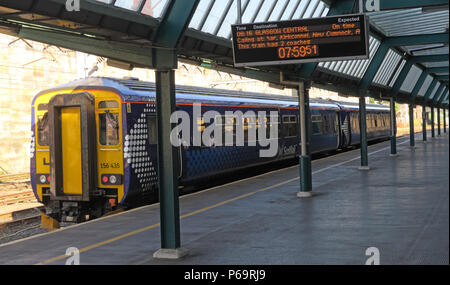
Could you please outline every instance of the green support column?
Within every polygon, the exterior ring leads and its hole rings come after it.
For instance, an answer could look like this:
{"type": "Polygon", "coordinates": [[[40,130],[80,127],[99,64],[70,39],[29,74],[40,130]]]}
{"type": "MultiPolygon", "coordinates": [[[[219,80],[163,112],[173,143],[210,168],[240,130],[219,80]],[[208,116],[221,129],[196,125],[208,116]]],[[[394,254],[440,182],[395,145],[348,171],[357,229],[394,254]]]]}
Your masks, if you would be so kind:
{"type": "Polygon", "coordinates": [[[445,134],[447,132],[446,127],[446,110],[447,109],[443,108],[443,129],[445,134]]]}
{"type": "Polygon", "coordinates": [[[440,116],[440,109],[438,106],[437,111],[437,118],[438,132],[438,136],[441,136],[441,131],[440,116]]]}
{"type": "Polygon", "coordinates": [[[431,107],[431,126],[432,138],[435,138],[435,130],[434,119],[435,121],[434,107],[431,107]]]}
{"type": "Polygon", "coordinates": [[[180,248],[180,230],[179,207],[178,177],[179,171],[179,161],[177,149],[171,145],[170,136],[173,127],[169,120],[172,114],[176,109],[175,86],[175,76],[173,70],[156,70],[156,99],[157,113],[158,135],[158,185],[160,201],[161,237],[161,249],[154,254],[155,258],[172,258],[179,258],[185,253],[180,248]]]}
{"type": "Polygon", "coordinates": [[[396,123],[396,117],[395,102],[394,98],[391,97],[390,100],[390,118],[391,134],[390,138],[391,146],[391,151],[390,155],[393,156],[398,156],[397,152],[396,139],[397,130],[396,123]]]}
{"type": "Polygon", "coordinates": [[[366,97],[362,96],[359,99],[359,117],[360,133],[361,155],[361,166],[358,168],[361,170],[370,170],[370,168],[368,164],[368,149],[367,132],[366,111],[366,105],[365,98],[366,97]]]}
{"type": "Polygon", "coordinates": [[[409,113],[410,131],[410,146],[411,148],[415,148],[415,139],[414,122],[414,105],[410,104],[409,107],[409,113]]]}
{"type": "Polygon", "coordinates": [[[156,96],[158,131],[158,185],[160,200],[161,249],[153,254],[153,258],[172,259],[178,259],[188,254],[187,250],[181,248],[180,233],[179,194],[178,190],[179,160],[178,151],[172,144],[170,140],[171,132],[174,126],[170,122],[170,118],[176,109],[175,86],[175,78],[174,71],[177,67],[177,47],[200,1],[198,0],[173,0],[167,1],[166,8],[157,30],[154,34],[153,41],[154,48],[152,50],[152,65],[156,70],[156,96]]]}
{"type": "Polygon", "coordinates": [[[309,126],[311,118],[309,108],[309,89],[310,87],[308,83],[300,82],[298,89],[299,103],[300,125],[300,135],[301,151],[301,155],[299,159],[300,183],[300,190],[297,194],[298,197],[303,198],[312,197],[312,176],[311,159],[309,143],[310,143],[310,135],[309,126]]]}
{"type": "Polygon", "coordinates": [[[422,108],[422,128],[423,138],[423,142],[426,143],[427,139],[427,120],[426,105],[424,104],[422,108]]]}

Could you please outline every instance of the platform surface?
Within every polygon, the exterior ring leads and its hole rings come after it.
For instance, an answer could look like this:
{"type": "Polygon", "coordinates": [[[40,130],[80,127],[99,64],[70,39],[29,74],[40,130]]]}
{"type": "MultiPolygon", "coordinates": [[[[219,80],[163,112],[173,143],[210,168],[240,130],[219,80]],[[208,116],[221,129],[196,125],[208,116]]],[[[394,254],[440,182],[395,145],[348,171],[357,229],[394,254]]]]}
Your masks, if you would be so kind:
{"type": "Polygon", "coordinates": [[[180,199],[182,246],[189,249],[190,255],[180,260],[158,260],[151,257],[160,247],[159,204],[152,205],[47,234],[0,246],[0,264],[66,264],[66,250],[71,247],[79,248],[80,264],[314,264],[352,264],[363,265],[369,257],[365,255],[368,248],[375,247],[380,251],[380,264],[449,264],[449,139],[446,133],[440,138],[429,138],[426,144],[421,143],[421,135],[417,135],[416,150],[410,150],[408,138],[398,139],[398,157],[390,157],[389,141],[368,147],[370,171],[358,171],[360,150],[356,150],[313,161],[313,182],[314,194],[313,198],[301,199],[296,197],[299,186],[297,166],[272,172],[185,196],[180,199]]]}

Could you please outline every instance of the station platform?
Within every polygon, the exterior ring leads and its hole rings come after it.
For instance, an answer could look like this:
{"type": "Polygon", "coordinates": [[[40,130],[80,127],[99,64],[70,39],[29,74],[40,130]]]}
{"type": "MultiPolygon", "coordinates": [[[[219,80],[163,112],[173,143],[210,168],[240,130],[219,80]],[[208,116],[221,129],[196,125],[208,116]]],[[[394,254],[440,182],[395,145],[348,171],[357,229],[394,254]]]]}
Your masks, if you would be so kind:
{"type": "Polygon", "coordinates": [[[378,248],[380,255],[380,264],[449,264],[449,138],[447,134],[421,142],[422,137],[420,133],[416,137],[416,150],[410,150],[408,137],[398,139],[398,157],[390,157],[389,140],[369,147],[369,157],[370,171],[359,171],[360,151],[356,150],[313,161],[313,197],[301,199],[296,197],[299,186],[297,165],[181,197],[180,202],[182,247],[189,249],[189,255],[179,260],[167,260],[153,259],[153,253],[160,248],[159,204],[152,205],[38,236],[0,246],[0,264],[65,264],[67,257],[65,253],[68,248],[75,247],[80,250],[80,264],[143,264],[166,265],[198,264],[202,265],[239,264],[247,265],[256,264],[349,264],[364,265],[367,259],[366,250],[371,247],[378,248]]]}

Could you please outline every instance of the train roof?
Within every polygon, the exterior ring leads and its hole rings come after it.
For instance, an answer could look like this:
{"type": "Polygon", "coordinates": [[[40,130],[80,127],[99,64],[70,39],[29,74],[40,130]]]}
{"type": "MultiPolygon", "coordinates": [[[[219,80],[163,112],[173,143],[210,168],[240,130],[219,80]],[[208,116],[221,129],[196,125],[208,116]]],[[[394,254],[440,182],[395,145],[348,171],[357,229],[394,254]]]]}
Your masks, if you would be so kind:
{"type": "MultiPolygon", "coordinates": [[[[282,95],[276,95],[260,93],[198,87],[191,86],[177,85],[176,88],[177,99],[189,101],[204,100],[244,105],[255,104],[264,104],[290,106],[298,105],[298,97],[282,95]]],[[[68,89],[77,90],[86,89],[89,87],[96,87],[104,89],[113,89],[119,91],[120,95],[128,102],[139,101],[154,101],[156,94],[156,84],[153,82],[141,81],[135,78],[122,78],[124,79],[105,77],[89,77],[83,79],[77,80],[57,87],[51,90],[59,90],[68,89]]],[[[341,102],[316,98],[310,98],[310,105],[312,106],[336,109],[344,108],[349,109],[359,109],[358,104],[345,102],[341,102]]],[[[366,109],[379,110],[389,110],[389,108],[383,105],[368,104],[366,109]]],[[[42,92],[37,95],[44,93],[42,92]]]]}

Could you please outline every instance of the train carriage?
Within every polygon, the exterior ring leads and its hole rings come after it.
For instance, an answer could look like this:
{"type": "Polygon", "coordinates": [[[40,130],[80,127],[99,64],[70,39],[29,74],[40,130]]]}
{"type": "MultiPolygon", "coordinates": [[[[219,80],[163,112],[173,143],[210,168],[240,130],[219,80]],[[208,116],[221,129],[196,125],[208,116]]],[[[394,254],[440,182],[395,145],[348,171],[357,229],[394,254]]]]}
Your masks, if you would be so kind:
{"type": "MultiPolygon", "coordinates": [[[[154,84],[133,79],[87,78],[38,93],[32,102],[31,176],[32,186],[37,199],[45,204],[49,214],[62,221],[79,222],[101,216],[111,210],[144,200],[157,198],[157,122],[154,84]]],[[[190,128],[190,135],[179,148],[179,184],[185,186],[192,186],[208,179],[252,167],[297,157],[300,151],[298,102],[295,97],[181,86],[176,89],[177,110],[186,112],[193,122],[190,128]],[[209,124],[203,120],[203,115],[210,110],[216,112],[223,131],[220,135],[211,136],[208,143],[195,144],[193,134],[195,130],[202,134],[209,124]],[[260,133],[263,127],[267,139],[276,145],[275,156],[261,157],[260,137],[251,135],[260,133]],[[243,114],[265,112],[264,123],[252,120],[244,116],[242,120],[227,116],[227,112],[243,114]],[[226,135],[236,138],[240,129],[244,132],[242,145],[224,145],[226,135]],[[200,117],[195,117],[195,108],[201,104],[200,117]],[[275,140],[269,135],[278,128],[275,140]]],[[[312,98],[310,102],[311,124],[309,128],[311,136],[310,146],[313,153],[343,148],[359,143],[358,107],[352,104],[312,98]]],[[[369,105],[367,109],[368,115],[368,136],[370,140],[389,137],[389,108],[379,105],[369,105]]]]}

